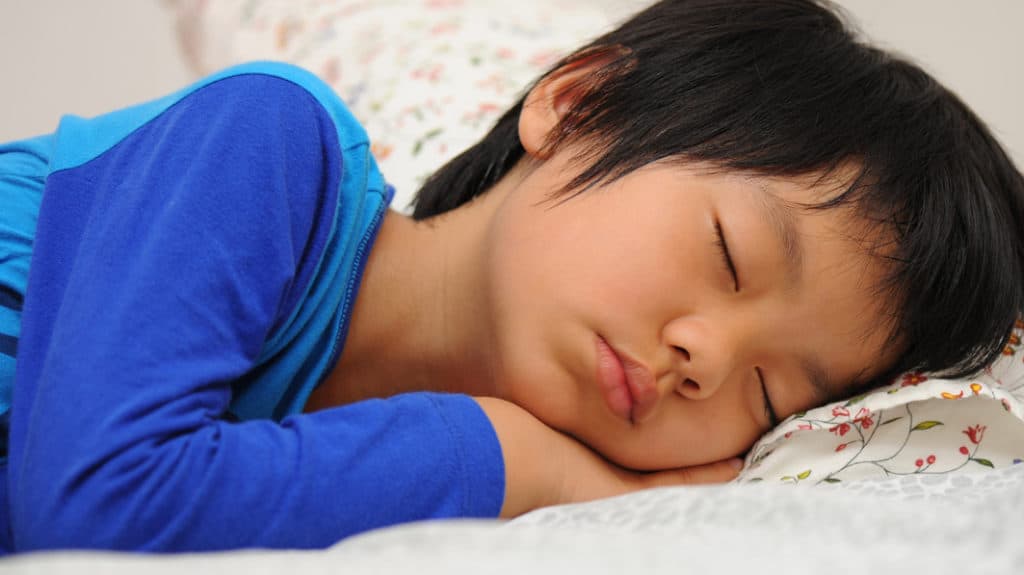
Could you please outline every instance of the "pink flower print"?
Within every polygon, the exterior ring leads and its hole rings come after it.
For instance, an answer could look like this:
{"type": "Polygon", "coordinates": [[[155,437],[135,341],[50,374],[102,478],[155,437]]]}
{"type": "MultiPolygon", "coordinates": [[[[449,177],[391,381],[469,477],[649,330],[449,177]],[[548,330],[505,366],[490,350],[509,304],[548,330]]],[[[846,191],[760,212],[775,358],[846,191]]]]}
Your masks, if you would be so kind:
{"type": "Polygon", "coordinates": [[[374,157],[379,160],[385,160],[390,156],[393,150],[393,146],[377,142],[373,142],[370,149],[374,157]]]}
{"type": "Polygon", "coordinates": [[[459,25],[456,23],[451,21],[436,23],[429,31],[431,35],[436,36],[459,31],[459,25]]]}
{"type": "Polygon", "coordinates": [[[873,424],[873,418],[871,412],[865,408],[861,408],[858,412],[856,416],[853,421],[856,424],[860,424],[861,428],[865,430],[869,429],[873,424]]]}
{"type": "Polygon", "coordinates": [[[986,426],[979,425],[975,425],[969,427],[961,432],[968,436],[969,440],[973,443],[978,444],[982,441],[984,433],[987,428],[986,426]]]}
{"type": "Polygon", "coordinates": [[[289,45],[293,37],[302,32],[304,26],[301,21],[286,20],[278,23],[275,32],[275,45],[278,51],[283,52],[289,45]]]}
{"type": "Polygon", "coordinates": [[[908,373],[903,375],[901,383],[901,387],[915,386],[925,381],[927,381],[927,377],[920,373],[908,373]]]}
{"type": "Polygon", "coordinates": [[[528,63],[532,66],[539,67],[546,67],[559,60],[560,56],[559,52],[551,50],[546,51],[542,51],[535,53],[528,59],[528,63]]]}
{"type": "Polygon", "coordinates": [[[835,449],[835,452],[839,452],[844,450],[849,444],[849,442],[845,443],[843,443],[838,445],[835,449]]]}
{"type": "Polygon", "coordinates": [[[968,455],[969,453],[969,451],[967,447],[966,446],[962,446],[959,448],[959,452],[964,455],[968,455]]]}
{"type": "Polygon", "coordinates": [[[790,439],[795,432],[801,430],[811,430],[814,428],[810,424],[802,423],[798,425],[796,430],[790,431],[785,433],[784,436],[785,439],[790,439]]]}
{"type": "Polygon", "coordinates": [[[932,454],[928,456],[926,460],[929,465],[930,465],[934,464],[936,460],[936,455],[932,454]]]}
{"type": "Polygon", "coordinates": [[[423,67],[413,70],[411,74],[412,78],[417,79],[424,79],[432,83],[438,82],[444,70],[444,66],[441,64],[436,64],[423,68],[423,67]]]}
{"type": "Polygon", "coordinates": [[[341,78],[341,68],[339,58],[334,57],[329,59],[323,64],[320,76],[329,84],[337,84],[341,78]]]}
{"type": "Polygon", "coordinates": [[[493,74],[475,83],[477,87],[483,89],[489,89],[499,93],[501,93],[503,86],[504,88],[505,78],[500,74],[493,74]]]}
{"type": "Polygon", "coordinates": [[[846,423],[841,423],[829,429],[830,432],[837,433],[841,437],[845,435],[851,428],[850,424],[846,423]]]}
{"type": "Polygon", "coordinates": [[[923,459],[917,459],[915,462],[915,466],[919,468],[923,466],[925,464],[924,463],[923,459]]]}
{"type": "Polygon", "coordinates": [[[837,407],[833,407],[832,412],[833,417],[848,417],[850,414],[848,410],[844,407],[840,406],[835,406],[837,407]]]}

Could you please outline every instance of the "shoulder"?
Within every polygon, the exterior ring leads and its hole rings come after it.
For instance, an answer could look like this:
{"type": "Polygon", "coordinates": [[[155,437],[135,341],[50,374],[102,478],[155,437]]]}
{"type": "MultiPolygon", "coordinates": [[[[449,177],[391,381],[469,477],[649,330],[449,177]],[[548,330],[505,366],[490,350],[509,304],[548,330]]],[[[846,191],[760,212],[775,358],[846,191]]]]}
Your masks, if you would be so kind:
{"type": "Polygon", "coordinates": [[[236,66],[206,77],[183,89],[162,98],[89,119],[68,116],[63,119],[57,133],[57,144],[50,170],[55,171],[82,166],[129,140],[149,139],[162,142],[172,141],[186,148],[217,138],[224,138],[238,146],[250,145],[264,148],[275,143],[291,142],[292,146],[320,144],[343,149],[368,145],[368,138],[363,128],[336,94],[323,81],[304,69],[288,64],[272,62],[258,62],[236,66]]]}
{"type": "MultiPolygon", "coordinates": [[[[256,119],[305,121],[311,115],[320,117],[332,128],[340,146],[344,148],[368,144],[368,138],[364,129],[333,90],[319,78],[305,69],[290,64],[275,62],[254,62],[233,67],[200,81],[187,97],[195,96],[202,104],[233,115],[241,113],[249,114],[256,119]]],[[[290,124],[283,124],[281,128],[288,128],[290,124]]]]}
{"type": "Polygon", "coordinates": [[[290,64],[271,62],[254,62],[231,67],[202,79],[172,96],[184,100],[210,92],[223,94],[230,93],[234,98],[243,102],[281,102],[302,105],[312,103],[324,108],[330,108],[339,104],[340,100],[323,81],[304,69],[290,64]]]}

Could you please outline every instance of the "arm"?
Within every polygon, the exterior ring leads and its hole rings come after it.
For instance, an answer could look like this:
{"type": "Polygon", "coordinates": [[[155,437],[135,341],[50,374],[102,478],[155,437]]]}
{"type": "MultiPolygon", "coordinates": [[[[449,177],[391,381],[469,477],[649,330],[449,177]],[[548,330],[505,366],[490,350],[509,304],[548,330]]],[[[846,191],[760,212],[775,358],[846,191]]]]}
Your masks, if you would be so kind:
{"type": "Polygon", "coordinates": [[[342,169],[334,126],[315,100],[294,84],[275,78],[247,76],[220,81],[188,96],[87,163],[55,173],[48,178],[25,309],[13,411],[9,467],[12,530],[17,550],[67,547],[163,550],[326,546],[352,533],[391,523],[436,516],[498,515],[503,491],[500,449],[484,414],[469,398],[419,394],[271,421],[227,422],[221,419],[231,399],[231,384],[250,370],[273,326],[287,310],[301,265],[324,210],[330,210],[342,169]]]}
{"type": "Polygon", "coordinates": [[[493,398],[477,398],[490,420],[501,443],[505,466],[505,497],[500,516],[510,518],[543,506],[588,501],[655,487],[726,482],[736,477],[743,462],[736,459],[687,468],[654,472],[635,472],[612,464],[578,441],[546,426],[527,411],[510,402],[493,398]]]}

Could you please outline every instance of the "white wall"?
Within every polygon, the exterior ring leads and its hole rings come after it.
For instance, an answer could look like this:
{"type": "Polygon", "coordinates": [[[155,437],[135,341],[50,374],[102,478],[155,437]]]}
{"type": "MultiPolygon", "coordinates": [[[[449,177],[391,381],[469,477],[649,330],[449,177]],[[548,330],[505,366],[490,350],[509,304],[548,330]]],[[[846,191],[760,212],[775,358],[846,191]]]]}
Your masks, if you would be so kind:
{"type": "Polygon", "coordinates": [[[1024,35],[1020,32],[1024,19],[1024,0],[839,0],[855,17],[868,37],[878,44],[909,56],[958,94],[986,121],[1001,141],[1009,150],[1020,168],[1024,168],[1024,110],[1020,107],[1024,100],[1024,68],[1020,65],[1024,54],[1024,35]]]}
{"type": "MultiPolygon", "coordinates": [[[[91,115],[158,96],[186,83],[192,77],[177,52],[170,15],[159,0],[0,0],[0,141],[51,131],[61,113],[91,115]]],[[[1023,167],[1024,163],[1024,116],[1017,104],[1024,100],[1024,70],[1019,63],[1024,54],[1024,35],[1018,31],[1024,19],[1024,0],[839,0],[860,22],[870,38],[913,57],[963,97],[984,118],[1023,167]]],[[[616,14],[643,4],[646,0],[594,0],[616,14]]]]}
{"type": "Polygon", "coordinates": [[[185,85],[192,76],[178,54],[170,12],[158,0],[0,0],[0,142],[53,131],[61,114],[68,113],[90,116],[159,96],[185,85]]]}

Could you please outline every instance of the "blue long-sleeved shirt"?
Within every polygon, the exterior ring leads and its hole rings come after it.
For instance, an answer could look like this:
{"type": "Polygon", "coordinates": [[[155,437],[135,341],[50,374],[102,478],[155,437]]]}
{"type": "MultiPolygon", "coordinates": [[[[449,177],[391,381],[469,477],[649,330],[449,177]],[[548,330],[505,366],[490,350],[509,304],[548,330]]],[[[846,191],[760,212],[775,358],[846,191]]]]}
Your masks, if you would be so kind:
{"type": "Polygon", "coordinates": [[[41,190],[33,237],[27,286],[0,286],[21,299],[9,439],[0,527],[8,527],[6,547],[17,551],[51,548],[201,550],[246,547],[323,547],[358,531],[409,520],[451,516],[497,516],[503,501],[504,474],[500,445],[482,409],[468,396],[421,393],[363,402],[310,414],[299,413],[313,387],[329,372],[341,351],[363,267],[390,196],[369,153],[366,134],[333,93],[312,75],[285,64],[260,63],[230,69],[166,98],[95,119],[66,118],[53,135],[0,147],[0,186],[12,193],[41,190]]]}

